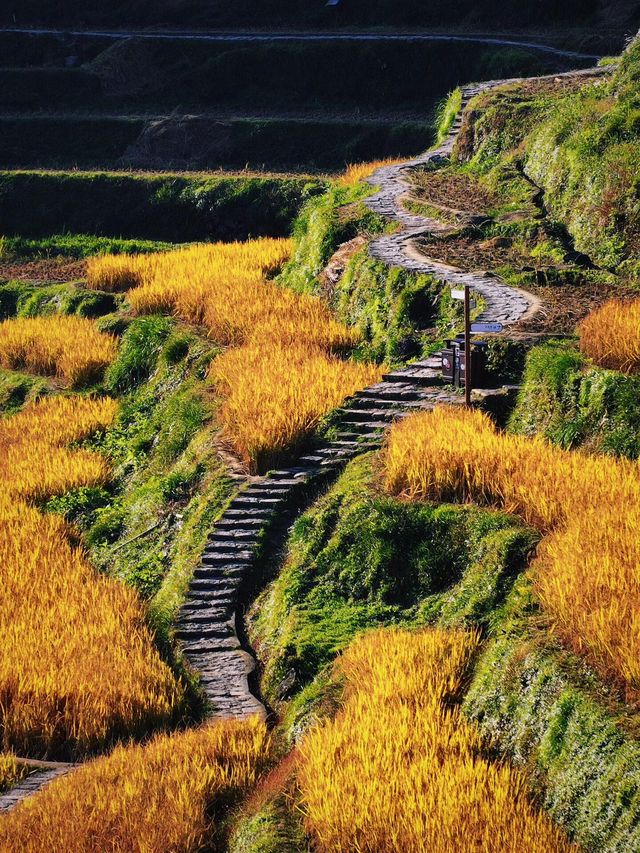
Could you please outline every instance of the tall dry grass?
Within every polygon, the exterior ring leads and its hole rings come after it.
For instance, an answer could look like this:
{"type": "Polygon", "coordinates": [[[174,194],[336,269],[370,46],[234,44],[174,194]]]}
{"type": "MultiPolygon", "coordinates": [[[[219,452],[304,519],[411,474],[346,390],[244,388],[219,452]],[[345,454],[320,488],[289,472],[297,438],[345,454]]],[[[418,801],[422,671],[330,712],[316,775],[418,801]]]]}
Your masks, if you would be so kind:
{"type": "Polygon", "coordinates": [[[0,366],[9,369],[18,369],[42,375],[57,376],[72,386],[80,386],[97,379],[115,357],[117,346],[115,338],[99,331],[93,321],[80,317],[55,315],[39,317],[10,319],[0,322],[0,366]]]}
{"type": "Polygon", "coordinates": [[[348,186],[359,183],[369,177],[380,168],[406,162],[406,158],[387,158],[380,160],[362,163],[350,164],[338,180],[340,185],[348,186]]]}
{"type": "Polygon", "coordinates": [[[31,799],[0,818],[0,851],[27,853],[54,851],[62,853],[190,853],[204,849],[215,835],[230,799],[240,794],[254,784],[269,758],[270,740],[264,723],[256,720],[242,723],[232,721],[220,722],[195,731],[158,736],[147,745],[118,747],[107,757],[98,759],[53,782],[31,799]]]}
{"type": "Polygon", "coordinates": [[[640,299],[629,301],[615,299],[609,301],[589,314],[579,325],[580,345],[582,352],[601,367],[617,370],[627,373],[635,373],[640,371],[640,299]]]}
{"type": "Polygon", "coordinates": [[[116,413],[115,401],[56,397],[31,404],[14,416],[0,421],[0,645],[0,748],[35,756],[75,756],[107,746],[114,738],[145,734],[150,727],[170,721],[180,706],[183,692],[158,654],[145,621],[145,611],[135,592],[119,582],[96,573],[82,549],[72,544],[71,531],[60,517],[39,512],[32,502],[79,487],[103,483],[109,474],[105,460],[97,454],[78,449],[70,450],[67,445],[109,425],[116,413]]]}
{"type": "Polygon", "coordinates": [[[405,420],[392,428],[383,456],[384,484],[389,493],[413,500],[468,501],[494,506],[516,513],[548,535],[539,548],[533,568],[537,593],[557,633],[574,650],[586,656],[601,674],[621,684],[631,699],[640,693],[640,482],[637,462],[560,450],[541,439],[499,434],[488,417],[479,412],[443,408],[405,420]]]}
{"type": "Polygon", "coordinates": [[[0,793],[4,792],[22,778],[24,774],[22,769],[16,761],[15,756],[10,753],[6,753],[0,752],[0,793]]]}
{"type": "Polygon", "coordinates": [[[224,399],[220,419],[226,434],[232,436],[233,444],[251,470],[267,470],[276,465],[312,432],[325,412],[339,405],[347,395],[379,380],[381,370],[374,364],[347,362],[313,347],[295,344],[288,347],[273,344],[265,354],[264,346],[257,342],[224,352],[212,363],[209,375],[224,399]]]}
{"type": "Polygon", "coordinates": [[[529,803],[521,773],[507,765],[487,762],[482,756],[479,734],[461,715],[453,701],[460,693],[468,664],[478,644],[478,635],[434,630],[415,633],[384,629],[357,639],[338,662],[346,682],[344,706],[334,719],[312,728],[302,742],[298,779],[307,829],[318,853],[451,853],[465,850],[480,853],[565,853],[573,849],[559,829],[529,803]]]}
{"type": "Polygon", "coordinates": [[[243,243],[200,245],[174,252],[116,259],[109,257],[94,260],[89,267],[89,285],[102,288],[117,287],[135,280],[138,285],[128,292],[128,300],[137,313],[164,312],[174,314],[185,322],[204,325],[213,341],[229,349],[212,364],[210,376],[222,397],[220,419],[227,439],[253,471],[263,470],[301,442],[315,429],[322,416],[356,390],[379,379],[381,368],[342,360],[338,357],[359,342],[358,334],[337,321],[327,307],[315,296],[296,294],[267,278],[289,257],[292,241],[264,239],[243,243]]]}

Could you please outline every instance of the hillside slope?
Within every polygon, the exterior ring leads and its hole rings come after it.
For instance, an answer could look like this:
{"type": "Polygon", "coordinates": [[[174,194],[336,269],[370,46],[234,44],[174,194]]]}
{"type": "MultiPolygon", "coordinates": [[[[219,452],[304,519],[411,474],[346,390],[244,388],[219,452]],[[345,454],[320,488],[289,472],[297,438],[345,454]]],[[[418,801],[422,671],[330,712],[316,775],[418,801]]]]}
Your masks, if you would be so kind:
{"type": "Polygon", "coordinates": [[[552,0],[538,0],[528,3],[492,0],[459,0],[454,4],[442,1],[406,0],[400,3],[389,0],[342,0],[332,7],[323,0],[308,0],[304,4],[294,0],[240,0],[232,4],[214,0],[147,0],[134,4],[119,2],[108,4],[99,1],[65,0],[52,6],[42,0],[8,1],[1,19],[6,24],[31,24],[35,23],[120,26],[131,25],[143,26],[165,24],[187,28],[218,27],[351,27],[358,26],[435,27],[448,26],[506,30],[521,27],[551,28],[558,24],[570,28],[589,26],[618,34],[637,23],[639,12],[637,3],[626,0],[568,0],[560,5],[552,0]]]}

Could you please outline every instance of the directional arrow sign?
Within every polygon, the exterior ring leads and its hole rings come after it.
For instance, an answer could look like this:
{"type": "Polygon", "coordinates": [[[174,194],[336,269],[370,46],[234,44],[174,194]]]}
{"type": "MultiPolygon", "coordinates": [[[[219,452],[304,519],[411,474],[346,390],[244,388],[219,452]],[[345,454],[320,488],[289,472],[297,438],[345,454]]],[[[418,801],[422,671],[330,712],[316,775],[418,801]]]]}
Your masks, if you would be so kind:
{"type": "Polygon", "coordinates": [[[497,333],[503,331],[503,324],[497,322],[493,323],[475,323],[471,325],[471,333],[497,333]]]}

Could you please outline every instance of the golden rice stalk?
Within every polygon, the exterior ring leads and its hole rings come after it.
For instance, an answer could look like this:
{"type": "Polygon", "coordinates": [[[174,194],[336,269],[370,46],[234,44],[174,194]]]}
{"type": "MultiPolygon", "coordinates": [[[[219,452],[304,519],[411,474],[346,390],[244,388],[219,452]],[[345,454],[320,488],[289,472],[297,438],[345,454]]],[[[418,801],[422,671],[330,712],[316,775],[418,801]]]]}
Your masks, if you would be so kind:
{"type": "Polygon", "coordinates": [[[219,418],[226,436],[253,471],[263,471],[278,464],[286,453],[302,443],[315,429],[324,414],[341,403],[344,398],[362,387],[380,381],[381,369],[376,365],[345,361],[326,354],[319,348],[302,344],[288,347],[274,346],[268,348],[256,343],[226,351],[213,362],[209,374],[223,399],[219,418]]]}
{"type": "Polygon", "coordinates": [[[380,168],[406,162],[406,158],[387,158],[380,160],[362,163],[350,164],[343,175],[337,180],[339,184],[345,186],[356,184],[371,176],[376,171],[380,168]]]}
{"type": "Polygon", "coordinates": [[[59,516],[41,513],[29,503],[82,486],[101,484],[109,476],[105,461],[100,455],[64,446],[110,424],[117,406],[113,400],[53,397],[27,406],[17,415],[0,421],[0,630],[0,717],[1,747],[22,754],[75,756],[107,746],[114,738],[145,734],[151,727],[168,723],[181,707],[182,690],[158,654],[146,622],[146,612],[134,590],[93,570],[82,549],[71,545],[68,526],[59,516]]]}
{"type": "Polygon", "coordinates": [[[94,322],[80,317],[55,315],[40,317],[10,319],[0,322],[0,366],[9,369],[25,370],[36,374],[57,376],[72,386],[84,385],[98,378],[115,357],[117,346],[116,338],[98,331],[94,322]]]}
{"type": "Polygon", "coordinates": [[[617,370],[630,374],[640,371],[640,299],[630,301],[615,299],[609,301],[589,314],[579,325],[580,345],[582,352],[601,367],[617,370]]]}
{"type": "MultiPolygon", "coordinates": [[[[137,313],[165,312],[174,314],[186,322],[203,325],[216,343],[230,348],[212,365],[211,376],[223,398],[221,418],[226,438],[255,472],[282,460],[284,453],[299,445],[315,429],[320,418],[357,389],[379,380],[382,370],[376,366],[344,362],[335,357],[353,348],[360,340],[357,332],[338,322],[320,299],[288,290],[268,278],[288,258],[293,244],[288,240],[265,239],[239,243],[192,246],[178,251],[123,259],[138,276],[139,285],[128,292],[128,300],[137,313]]],[[[108,271],[111,260],[102,257],[92,268],[94,283],[104,285],[100,273],[102,263],[108,271]]]]}
{"type": "Polygon", "coordinates": [[[13,754],[4,752],[0,752],[0,794],[11,787],[25,775],[24,770],[17,762],[13,754]]]}
{"type": "Polygon", "coordinates": [[[603,676],[617,681],[632,699],[640,694],[640,538],[640,480],[637,462],[562,450],[540,439],[498,434],[488,417],[481,413],[442,408],[404,420],[392,428],[383,455],[383,478],[387,492],[410,500],[471,501],[517,513],[549,536],[541,545],[533,568],[537,593],[559,635],[573,650],[585,655],[603,676]]]}
{"type": "Polygon", "coordinates": [[[466,850],[481,853],[512,853],[519,850],[567,853],[573,849],[560,830],[528,801],[522,774],[508,765],[488,762],[482,755],[478,731],[464,719],[452,700],[459,695],[469,661],[479,642],[477,634],[436,630],[413,633],[396,630],[381,630],[360,637],[347,650],[337,666],[346,679],[345,705],[333,720],[314,726],[303,739],[298,777],[306,826],[319,853],[407,853],[449,853],[466,850]]]}
{"type": "Polygon", "coordinates": [[[256,719],[247,722],[225,721],[184,733],[157,736],[145,746],[119,746],[107,757],[95,760],[51,783],[30,799],[5,815],[0,815],[0,850],[39,853],[46,850],[68,853],[95,853],[108,850],[112,853],[190,853],[201,850],[218,831],[230,799],[239,795],[255,783],[270,756],[270,738],[263,722],[256,719]]]}

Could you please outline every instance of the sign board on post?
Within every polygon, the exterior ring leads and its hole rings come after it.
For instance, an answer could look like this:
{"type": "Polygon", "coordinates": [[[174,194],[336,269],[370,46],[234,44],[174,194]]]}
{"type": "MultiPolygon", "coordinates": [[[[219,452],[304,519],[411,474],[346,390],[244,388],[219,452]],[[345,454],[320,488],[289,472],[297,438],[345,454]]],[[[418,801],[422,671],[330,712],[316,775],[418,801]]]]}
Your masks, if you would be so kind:
{"type": "MultiPolygon", "coordinates": [[[[465,293],[464,290],[451,290],[451,297],[456,300],[464,301],[465,297],[465,293]]],[[[472,310],[476,308],[476,300],[470,300],[469,303],[470,309],[472,310]]]]}
{"type": "Polygon", "coordinates": [[[487,322],[489,323],[473,323],[471,326],[471,333],[497,333],[501,332],[504,328],[502,324],[497,322],[493,323],[487,322]]]}

